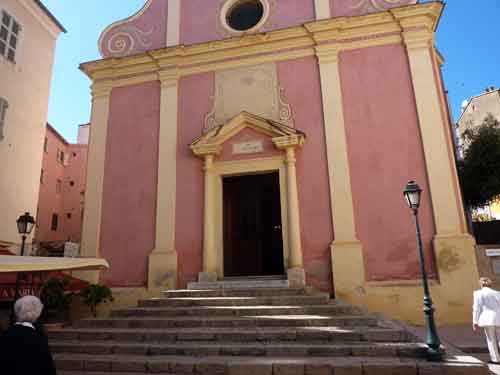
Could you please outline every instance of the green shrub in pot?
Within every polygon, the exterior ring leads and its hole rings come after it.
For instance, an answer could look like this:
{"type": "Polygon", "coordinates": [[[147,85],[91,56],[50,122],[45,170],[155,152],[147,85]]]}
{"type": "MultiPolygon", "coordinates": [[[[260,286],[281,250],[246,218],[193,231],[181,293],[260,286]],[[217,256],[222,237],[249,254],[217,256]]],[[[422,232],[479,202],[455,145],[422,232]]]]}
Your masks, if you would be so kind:
{"type": "Polygon", "coordinates": [[[97,307],[99,304],[114,300],[113,298],[111,289],[104,285],[98,284],[92,284],[84,288],[80,293],[81,298],[82,296],[83,301],[90,309],[94,317],[98,316],[97,315],[97,307]]]}
{"type": "Polygon", "coordinates": [[[43,283],[40,292],[40,298],[44,306],[44,314],[46,322],[51,323],[61,323],[69,321],[69,311],[73,295],[67,289],[69,285],[69,280],[65,278],[51,277],[43,283]]]}

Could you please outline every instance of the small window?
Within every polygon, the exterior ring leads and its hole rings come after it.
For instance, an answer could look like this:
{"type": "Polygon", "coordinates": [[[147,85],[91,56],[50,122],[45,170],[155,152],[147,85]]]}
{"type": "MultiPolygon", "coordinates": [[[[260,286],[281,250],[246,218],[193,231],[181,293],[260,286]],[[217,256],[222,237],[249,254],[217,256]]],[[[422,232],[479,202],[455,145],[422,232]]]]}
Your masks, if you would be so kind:
{"type": "Polygon", "coordinates": [[[77,155],[74,151],[72,154],[73,157],[76,157],[77,155]]]}
{"type": "Polygon", "coordinates": [[[19,23],[10,15],[6,11],[2,10],[1,12],[0,35],[0,55],[10,61],[14,63],[16,60],[16,52],[18,47],[21,28],[19,23]]]}
{"type": "Polygon", "coordinates": [[[4,139],[4,132],[6,117],[7,110],[9,105],[6,99],[0,97],[0,141],[4,139]]]}
{"type": "Polygon", "coordinates": [[[48,151],[48,139],[49,138],[45,137],[44,142],[44,152],[47,153],[48,151]]]}
{"type": "Polygon", "coordinates": [[[257,25],[262,19],[264,15],[264,6],[260,0],[241,0],[236,2],[235,2],[233,6],[227,11],[226,18],[227,25],[234,30],[239,31],[245,31],[250,29],[257,25]]]}
{"type": "Polygon", "coordinates": [[[44,171],[45,170],[41,169],[40,179],[40,183],[43,184],[44,182],[44,171]]]}
{"type": "Polygon", "coordinates": [[[51,225],[51,230],[53,231],[57,231],[58,227],[58,214],[54,213],[52,216],[51,225]]]}
{"type": "Polygon", "coordinates": [[[75,182],[74,181],[70,181],[69,183],[72,188],[75,184],[75,182]]]}
{"type": "Polygon", "coordinates": [[[63,151],[61,151],[60,154],[59,162],[62,164],[64,164],[65,159],[65,155],[63,151]]]}
{"type": "Polygon", "coordinates": [[[56,184],[56,193],[59,194],[62,192],[62,181],[59,179],[57,179],[56,184]]]}
{"type": "Polygon", "coordinates": [[[72,218],[72,214],[71,213],[67,213],[67,215],[66,213],[67,219],[71,219],[72,218]]]}

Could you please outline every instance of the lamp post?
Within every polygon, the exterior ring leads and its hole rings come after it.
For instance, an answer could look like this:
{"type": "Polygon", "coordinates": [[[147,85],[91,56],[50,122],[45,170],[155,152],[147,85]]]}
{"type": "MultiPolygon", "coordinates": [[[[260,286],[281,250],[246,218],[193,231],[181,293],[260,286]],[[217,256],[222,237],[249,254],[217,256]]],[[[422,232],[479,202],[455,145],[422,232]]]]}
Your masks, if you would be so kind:
{"type": "MultiPolygon", "coordinates": [[[[20,216],[16,221],[17,225],[18,231],[22,238],[21,251],[20,255],[24,257],[25,247],[25,243],[27,238],[31,233],[35,225],[35,221],[33,217],[27,212],[25,214],[20,216]]],[[[17,274],[14,300],[14,304],[18,300],[19,296],[20,273],[18,272],[17,274]]],[[[11,318],[12,324],[14,321],[14,310],[12,310],[12,314],[11,318]]]]}
{"type": "Polygon", "coordinates": [[[424,293],[424,297],[423,301],[424,305],[424,310],[426,325],[426,332],[427,356],[428,360],[435,361],[440,361],[442,357],[442,352],[440,348],[440,340],[437,331],[434,319],[434,310],[432,300],[430,295],[425,264],[421,235],[420,226],[418,218],[418,211],[420,204],[422,190],[415,181],[409,181],[405,188],[404,193],[408,206],[412,210],[416,227],[416,233],[417,241],[420,263],[424,293]]]}

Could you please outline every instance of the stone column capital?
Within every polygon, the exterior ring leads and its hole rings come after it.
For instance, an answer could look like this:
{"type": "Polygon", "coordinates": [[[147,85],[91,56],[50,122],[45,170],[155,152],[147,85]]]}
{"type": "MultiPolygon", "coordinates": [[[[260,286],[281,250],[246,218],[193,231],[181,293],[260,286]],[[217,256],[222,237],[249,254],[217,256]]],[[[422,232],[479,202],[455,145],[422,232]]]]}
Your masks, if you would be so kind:
{"type": "Polygon", "coordinates": [[[91,92],[92,98],[93,100],[104,97],[105,98],[110,96],[112,89],[112,84],[107,82],[99,83],[101,82],[97,82],[92,84],[91,88],[91,92]]]}

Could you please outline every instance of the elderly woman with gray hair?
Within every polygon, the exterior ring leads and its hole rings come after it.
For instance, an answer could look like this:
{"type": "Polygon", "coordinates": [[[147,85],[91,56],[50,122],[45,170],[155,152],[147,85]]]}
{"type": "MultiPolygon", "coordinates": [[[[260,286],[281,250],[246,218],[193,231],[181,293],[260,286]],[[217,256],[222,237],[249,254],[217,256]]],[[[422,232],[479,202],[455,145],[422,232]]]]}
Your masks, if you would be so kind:
{"type": "Polygon", "coordinates": [[[17,375],[55,375],[56,373],[52,356],[50,352],[47,338],[42,332],[36,329],[34,325],[40,317],[44,306],[36,296],[27,296],[18,300],[14,306],[14,311],[16,318],[16,323],[9,328],[0,338],[0,356],[1,354],[0,368],[2,374],[17,375]]]}

